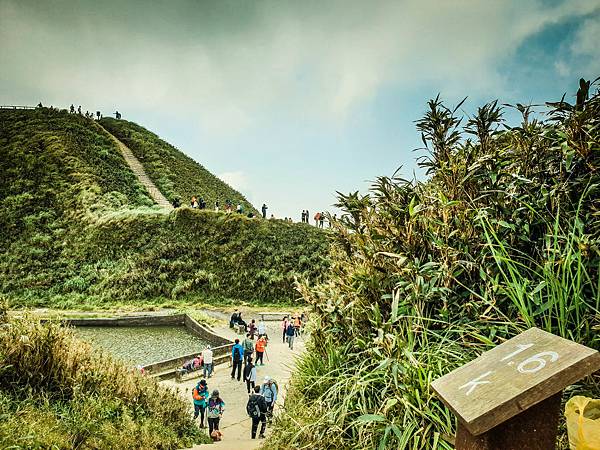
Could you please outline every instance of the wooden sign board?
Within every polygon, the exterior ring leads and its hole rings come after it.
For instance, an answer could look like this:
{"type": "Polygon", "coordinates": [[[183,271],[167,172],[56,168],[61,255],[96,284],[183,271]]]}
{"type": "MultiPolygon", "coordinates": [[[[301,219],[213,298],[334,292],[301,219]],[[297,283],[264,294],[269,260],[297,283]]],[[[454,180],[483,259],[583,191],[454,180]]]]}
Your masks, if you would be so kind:
{"type": "Polygon", "coordinates": [[[436,380],[431,384],[432,388],[442,400],[454,413],[472,435],[477,436],[504,422],[536,404],[558,393],[571,384],[600,369],[600,354],[595,350],[535,328],[531,328],[478,357],[469,363],[436,380]]]}

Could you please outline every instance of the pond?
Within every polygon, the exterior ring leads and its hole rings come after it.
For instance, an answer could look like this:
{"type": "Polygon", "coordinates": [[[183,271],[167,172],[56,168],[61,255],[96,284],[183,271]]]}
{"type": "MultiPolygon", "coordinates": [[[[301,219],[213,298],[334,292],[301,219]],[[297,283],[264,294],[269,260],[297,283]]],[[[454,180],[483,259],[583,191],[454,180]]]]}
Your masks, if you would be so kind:
{"type": "Polygon", "coordinates": [[[190,332],[184,326],[138,326],[136,327],[75,327],[76,333],[83,339],[134,365],[144,365],[196,352],[200,353],[208,343],[190,332]]]}

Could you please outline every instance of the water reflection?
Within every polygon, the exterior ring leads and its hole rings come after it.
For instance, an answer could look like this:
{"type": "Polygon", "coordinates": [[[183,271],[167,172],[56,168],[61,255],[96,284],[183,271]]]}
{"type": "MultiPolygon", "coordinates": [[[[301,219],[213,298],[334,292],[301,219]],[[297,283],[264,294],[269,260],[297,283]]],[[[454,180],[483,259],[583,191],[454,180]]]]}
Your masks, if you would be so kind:
{"type": "Polygon", "coordinates": [[[201,351],[206,346],[207,342],[192,334],[184,326],[151,326],[149,327],[75,327],[77,334],[83,339],[110,352],[114,355],[135,365],[139,364],[143,365],[183,355],[201,351]]]}

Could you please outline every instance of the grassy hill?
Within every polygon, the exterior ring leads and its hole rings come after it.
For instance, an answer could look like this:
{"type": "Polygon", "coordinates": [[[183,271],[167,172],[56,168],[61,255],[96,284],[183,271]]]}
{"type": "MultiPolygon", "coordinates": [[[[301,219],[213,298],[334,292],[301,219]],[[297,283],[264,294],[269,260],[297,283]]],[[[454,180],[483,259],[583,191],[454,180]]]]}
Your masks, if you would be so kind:
{"type": "MultiPolygon", "coordinates": [[[[11,299],[11,305],[52,305],[60,307],[84,307],[92,305],[110,305],[116,302],[145,304],[177,300],[193,301],[220,300],[259,302],[291,301],[295,298],[294,279],[318,280],[326,265],[327,246],[323,232],[305,225],[245,218],[239,215],[192,210],[184,208],[170,212],[156,208],[125,162],[114,143],[94,121],[75,115],[43,108],[29,111],[0,111],[0,280],[0,293],[11,299]]],[[[222,182],[220,187],[235,199],[234,192],[222,182]]],[[[201,188],[189,183],[190,188],[199,194],[201,188]]],[[[195,171],[202,168],[189,160],[195,171]]]]}
{"type": "Polygon", "coordinates": [[[228,199],[234,206],[239,203],[243,205],[245,211],[259,213],[243,195],[215,176],[194,160],[146,129],[132,122],[104,117],[101,122],[104,127],[131,149],[135,156],[139,159],[150,178],[165,196],[171,201],[175,198],[179,198],[183,204],[188,204],[192,196],[204,199],[210,209],[214,208],[215,201],[219,201],[222,209],[228,199]]]}

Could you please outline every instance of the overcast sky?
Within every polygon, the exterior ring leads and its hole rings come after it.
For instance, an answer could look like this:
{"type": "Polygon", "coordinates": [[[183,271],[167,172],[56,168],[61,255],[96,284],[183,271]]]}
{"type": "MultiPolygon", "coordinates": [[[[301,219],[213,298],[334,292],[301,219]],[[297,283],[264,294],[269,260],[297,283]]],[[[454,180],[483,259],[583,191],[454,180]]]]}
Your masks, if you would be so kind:
{"type": "Polygon", "coordinates": [[[416,169],[414,149],[422,144],[413,124],[424,111],[426,101],[439,93],[452,104],[469,95],[463,108],[467,114],[487,101],[538,103],[574,95],[579,77],[594,78],[600,75],[600,0],[500,0],[312,1],[106,1],[52,1],[0,0],[0,104],[51,104],[65,108],[72,103],[107,115],[118,109],[124,117],[150,129],[244,193],[258,208],[264,201],[277,217],[292,216],[298,221],[301,209],[326,210],[335,202],[335,191],[365,190],[378,175],[390,175],[401,165],[401,174],[410,178],[416,169]]]}

